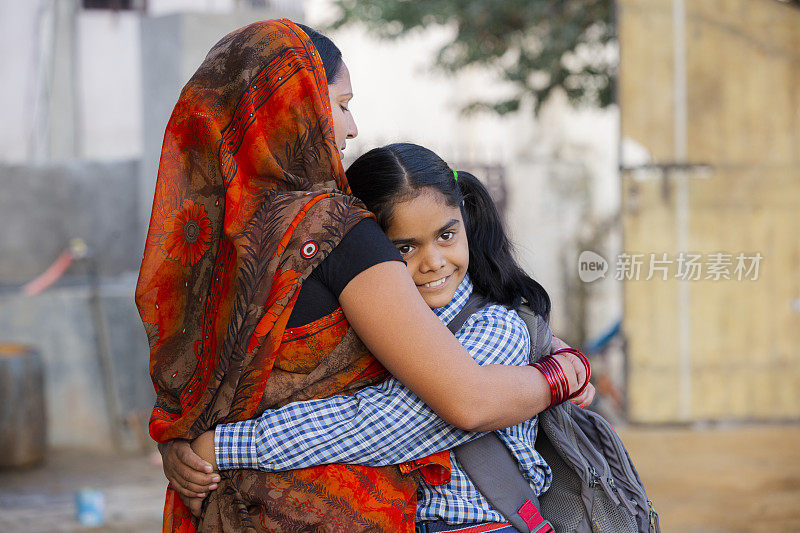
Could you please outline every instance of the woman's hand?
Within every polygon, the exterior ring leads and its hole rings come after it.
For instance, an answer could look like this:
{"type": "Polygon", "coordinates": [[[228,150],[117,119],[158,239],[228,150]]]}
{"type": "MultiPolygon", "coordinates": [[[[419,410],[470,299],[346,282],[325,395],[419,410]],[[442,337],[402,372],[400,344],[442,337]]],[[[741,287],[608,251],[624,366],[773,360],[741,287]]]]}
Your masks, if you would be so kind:
{"type": "Polygon", "coordinates": [[[567,348],[571,348],[569,345],[559,338],[554,335],[553,334],[551,342],[551,348],[550,353],[552,354],[562,349],[567,348]]]}
{"type": "MultiPolygon", "coordinates": [[[[158,446],[162,458],[164,473],[172,486],[186,502],[185,498],[197,498],[201,500],[212,490],[216,488],[220,478],[218,474],[213,472],[214,468],[211,463],[195,453],[188,440],[176,439],[158,446]]],[[[213,460],[213,430],[211,436],[211,455],[213,460]]]]}
{"type": "MultiPolygon", "coordinates": [[[[559,361],[566,373],[569,381],[570,377],[574,375],[577,381],[577,387],[573,387],[573,382],[570,380],[570,394],[574,393],[586,380],[586,368],[578,357],[572,354],[564,353],[553,357],[566,356],[572,368],[569,367],[559,361]],[[570,371],[574,370],[574,374],[570,371]]],[[[581,394],[569,400],[583,409],[592,403],[596,392],[595,388],[592,383],[587,383],[587,385],[581,394]]],[[[571,348],[564,341],[554,335],[551,344],[551,354],[552,354],[564,348],[571,348]]]]}
{"type": "Polygon", "coordinates": [[[594,385],[590,383],[588,383],[585,389],[581,393],[581,394],[570,400],[572,402],[582,408],[588,407],[592,402],[594,398],[596,391],[594,385]]]}
{"type": "MultiPolygon", "coordinates": [[[[577,385],[574,389],[570,381],[570,396],[576,392],[587,380],[587,370],[585,365],[576,355],[569,353],[564,353],[553,356],[558,357],[562,355],[567,357],[574,371],[577,382],[577,385]]],[[[595,393],[595,387],[589,382],[580,394],[569,400],[583,409],[592,403],[595,393]]]]}

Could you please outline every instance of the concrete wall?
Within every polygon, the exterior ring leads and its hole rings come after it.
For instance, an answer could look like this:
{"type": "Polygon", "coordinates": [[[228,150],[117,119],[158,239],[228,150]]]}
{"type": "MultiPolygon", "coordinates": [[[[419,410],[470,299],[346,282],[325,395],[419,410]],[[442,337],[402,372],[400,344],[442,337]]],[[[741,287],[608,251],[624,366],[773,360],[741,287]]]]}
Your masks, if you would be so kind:
{"type": "Polygon", "coordinates": [[[137,424],[120,426],[129,443],[137,444],[153,400],[148,371],[148,344],[133,299],[141,236],[137,230],[137,183],[139,168],[138,162],[92,163],[75,161],[69,164],[42,166],[0,166],[0,177],[7,192],[0,196],[0,225],[3,229],[0,253],[0,340],[30,343],[41,352],[45,374],[49,443],[54,446],[70,446],[104,448],[113,444],[104,374],[100,362],[100,328],[105,321],[113,372],[111,393],[120,406],[122,419],[133,413],[141,418],[137,424]],[[72,238],[81,238],[87,243],[102,281],[99,291],[101,309],[92,306],[90,269],[87,260],[75,262],[56,285],[38,296],[22,296],[19,287],[43,272],[68,245],[72,238]]]}
{"type": "Polygon", "coordinates": [[[273,0],[264,4],[274,8],[255,11],[242,10],[244,3],[233,0],[149,0],[147,11],[82,10],[80,0],[29,0],[24,2],[0,1],[0,50],[4,54],[0,66],[0,79],[14,81],[0,86],[0,115],[5,123],[0,135],[0,163],[57,163],[71,159],[112,160],[138,158],[142,156],[146,106],[152,103],[153,94],[142,94],[148,87],[142,68],[159,65],[160,54],[181,62],[181,68],[155,71],[172,83],[167,100],[174,100],[183,83],[194,70],[206,51],[218,38],[238,25],[266,18],[289,16],[302,21],[303,1],[273,0]],[[173,24],[169,29],[178,32],[171,41],[169,36],[158,37],[155,50],[140,38],[153,35],[140,27],[143,20],[185,16],[192,20],[197,13],[202,23],[173,24]],[[141,56],[143,48],[155,53],[145,61],[141,56]]]}
{"type": "Polygon", "coordinates": [[[509,207],[507,222],[520,256],[528,268],[547,289],[553,302],[552,325],[564,338],[577,345],[601,334],[614,325],[622,316],[622,285],[611,276],[584,284],[578,277],[578,256],[584,250],[592,250],[606,257],[616,256],[621,246],[621,230],[618,220],[619,195],[617,153],[618,108],[573,110],[564,102],[557,99],[543,109],[528,146],[509,165],[509,207]]]}
{"type": "Polygon", "coordinates": [[[136,449],[140,444],[154,399],[153,389],[148,376],[148,343],[133,301],[135,278],[103,284],[100,289],[100,309],[108,328],[104,331],[99,328],[91,290],[87,285],[59,286],[33,298],[11,293],[0,294],[0,338],[5,342],[19,342],[33,346],[41,353],[44,370],[48,445],[55,447],[75,447],[107,450],[114,446],[114,427],[123,449],[136,449]],[[109,342],[110,380],[106,380],[101,352],[102,334],[109,342]],[[109,405],[119,405],[119,420],[113,425],[109,405]]]}
{"type": "Polygon", "coordinates": [[[705,165],[665,173],[644,168],[623,173],[625,250],[631,253],[667,253],[674,262],[678,253],[700,253],[707,265],[709,254],[721,252],[733,255],[732,275],[736,254],[763,255],[758,279],[709,279],[705,267],[699,280],[678,281],[674,263],[668,280],[629,280],[625,287],[625,327],[629,340],[630,371],[629,384],[631,418],[644,422],[680,422],[715,419],[800,419],[800,241],[797,237],[800,212],[800,9],[774,0],[740,0],[705,2],[674,0],[624,0],[619,2],[621,57],[620,95],[623,137],[647,154],[641,163],[705,165]]]}
{"type": "Polygon", "coordinates": [[[29,2],[3,2],[0,6],[0,48],[3,52],[2,80],[15,80],[0,87],[0,114],[7,125],[0,134],[0,161],[10,163],[55,163],[77,158],[109,160],[137,157],[141,152],[141,111],[139,43],[139,12],[83,11],[78,0],[51,2],[33,0],[29,2]]]}
{"type": "Polygon", "coordinates": [[[0,79],[16,81],[12,83],[4,82],[0,88],[0,116],[3,120],[4,126],[0,131],[0,162],[21,162],[26,160],[34,130],[37,112],[36,104],[40,97],[37,68],[41,61],[42,47],[39,39],[41,23],[39,14],[43,0],[30,0],[30,2],[21,3],[8,1],[0,2],[0,48],[3,58],[0,62],[0,79]]]}
{"type": "Polygon", "coordinates": [[[3,229],[3,236],[0,242],[0,286],[21,284],[41,274],[68,245],[72,238],[82,238],[96,257],[101,275],[114,276],[137,270],[142,257],[134,251],[143,247],[143,236],[137,231],[137,187],[139,168],[138,162],[94,163],[75,161],[69,164],[42,166],[0,166],[0,177],[5,191],[0,197],[0,225],[3,229]]]}
{"type": "Polygon", "coordinates": [[[140,33],[141,14],[136,12],[113,12],[93,10],[80,12],[77,21],[77,73],[79,77],[77,101],[80,111],[81,158],[92,160],[113,160],[139,158],[142,152],[142,71],[140,33]]]}

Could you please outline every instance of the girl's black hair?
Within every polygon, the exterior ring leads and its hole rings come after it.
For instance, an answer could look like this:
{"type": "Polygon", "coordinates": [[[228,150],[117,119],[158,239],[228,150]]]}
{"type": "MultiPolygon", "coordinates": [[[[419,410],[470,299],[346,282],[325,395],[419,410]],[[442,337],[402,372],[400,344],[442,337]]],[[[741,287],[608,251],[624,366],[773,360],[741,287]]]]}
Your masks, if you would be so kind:
{"type": "Polygon", "coordinates": [[[537,314],[548,319],[551,303],[546,290],[519,266],[513,256],[512,246],[504,230],[500,216],[490,195],[481,182],[469,172],[457,171],[457,180],[453,171],[442,159],[429,149],[410,143],[397,143],[373,149],[356,159],[345,172],[353,194],[362,200],[370,211],[374,213],[381,228],[385,231],[391,223],[394,205],[423,193],[426,188],[435,189],[443,196],[447,205],[460,208],[464,219],[469,248],[469,264],[468,271],[476,291],[492,301],[511,307],[517,307],[523,297],[537,314]]]}
{"type": "Polygon", "coordinates": [[[334,84],[341,72],[341,66],[343,65],[342,54],[340,50],[330,38],[309,27],[301,24],[296,25],[305,32],[317,49],[323,64],[328,84],[334,84]]]}

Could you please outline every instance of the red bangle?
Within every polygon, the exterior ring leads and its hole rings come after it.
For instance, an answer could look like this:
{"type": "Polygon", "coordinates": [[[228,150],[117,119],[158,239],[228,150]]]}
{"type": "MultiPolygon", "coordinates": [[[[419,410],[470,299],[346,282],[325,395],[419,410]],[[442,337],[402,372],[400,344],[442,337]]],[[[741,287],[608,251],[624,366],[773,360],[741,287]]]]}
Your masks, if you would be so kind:
{"type": "Polygon", "coordinates": [[[536,368],[537,368],[547,381],[550,389],[551,395],[551,402],[548,407],[554,406],[555,395],[555,391],[557,386],[551,373],[546,365],[547,356],[538,361],[530,364],[536,368]]]}
{"type": "Polygon", "coordinates": [[[569,385],[565,374],[559,363],[553,357],[548,355],[536,362],[531,364],[541,372],[547,381],[550,388],[551,396],[551,402],[549,407],[557,405],[566,400],[569,393],[569,385]]]}
{"type": "Polygon", "coordinates": [[[564,348],[555,352],[552,355],[563,353],[570,353],[578,357],[583,364],[586,370],[586,376],[584,381],[580,388],[573,393],[573,394],[569,396],[570,399],[575,397],[581,394],[584,390],[588,384],[591,376],[591,367],[590,363],[588,359],[583,353],[578,350],[571,348],[564,348]]]}
{"type": "Polygon", "coordinates": [[[562,403],[569,395],[569,383],[567,378],[560,363],[553,357],[551,360],[552,365],[558,376],[560,380],[561,387],[560,392],[559,399],[558,403],[562,403]]]}
{"type": "Polygon", "coordinates": [[[548,407],[552,406],[554,384],[549,373],[543,365],[541,359],[533,363],[529,363],[529,365],[534,367],[543,375],[547,382],[551,393],[551,402],[548,407]]]}
{"type": "Polygon", "coordinates": [[[561,391],[562,387],[560,380],[556,373],[554,366],[553,367],[554,362],[551,356],[547,356],[541,360],[541,363],[547,372],[548,380],[551,384],[551,407],[558,404],[559,400],[562,395],[561,391]]]}
{"type": "Polygon", "coordinates": [[[552,391],[552,405],[557,405],[563,401],[564,393],[564,379],[566,378],[559,374],[560,367],[557,361],[550,357],[545,362],[556,384],[556,385],[552,391]]]}
{"type": "Polygon", "coordinates": [[[587,357],[581,351],[570,348],[563,348],[531,364],[541,372],[545,378],[550,388],[551,396],[550,408],[572,398],[576,397],[584,391],[589,382],[591,375],[591,366],[587,357]],[[552,356],[560,353],[570,353],[578,357],[586,369],[586,376],[582,385],[572,394],[569,393],[569,383],[565,373],[560,363],[552,356]]]}

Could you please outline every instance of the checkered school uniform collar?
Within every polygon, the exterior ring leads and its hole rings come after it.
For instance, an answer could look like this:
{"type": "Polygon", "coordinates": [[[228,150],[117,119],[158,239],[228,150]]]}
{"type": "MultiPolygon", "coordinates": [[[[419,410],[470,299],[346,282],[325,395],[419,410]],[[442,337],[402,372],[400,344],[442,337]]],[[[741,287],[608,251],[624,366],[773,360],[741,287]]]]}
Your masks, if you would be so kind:
{"type": "Polygon", "coordinates": [[[446,325],[459,313],[466,303],[473,291],[473,285],[467,273],[462,281],[455,291],[454,296],[448,304],[438,308],[434,308],[433,311],[442,322],[446,325]]]}

